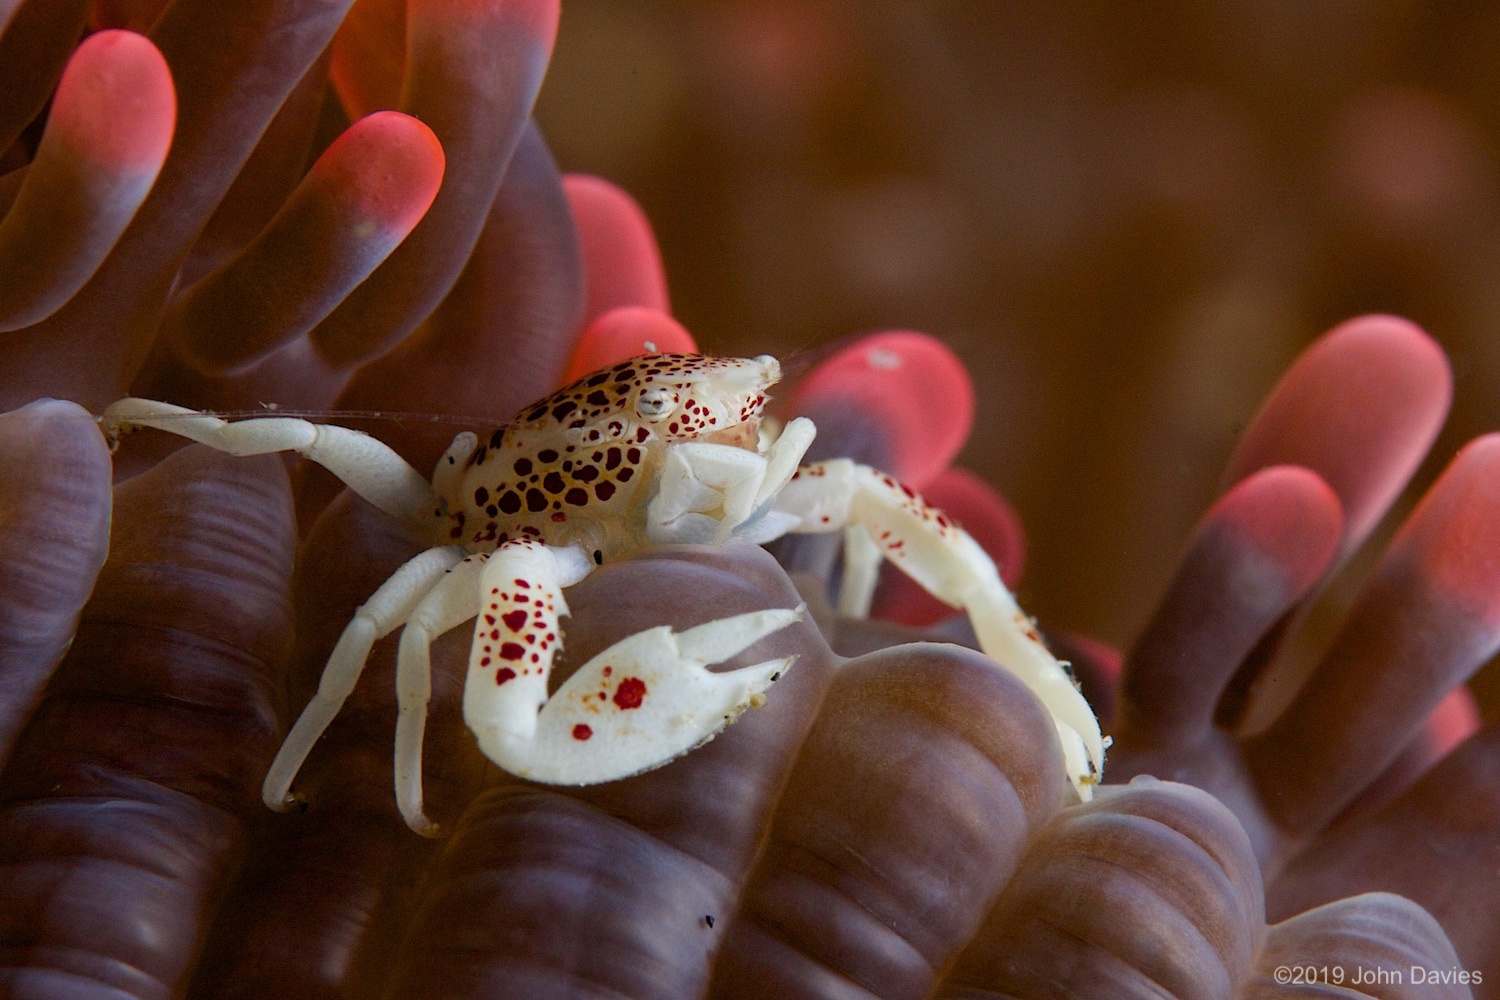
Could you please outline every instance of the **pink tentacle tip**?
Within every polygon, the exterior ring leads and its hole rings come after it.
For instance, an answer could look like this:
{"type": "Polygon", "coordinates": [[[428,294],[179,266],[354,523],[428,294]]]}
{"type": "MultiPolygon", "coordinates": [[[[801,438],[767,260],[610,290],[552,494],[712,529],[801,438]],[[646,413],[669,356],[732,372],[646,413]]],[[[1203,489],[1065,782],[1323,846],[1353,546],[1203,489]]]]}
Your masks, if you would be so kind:
{"type": "Polygon", "coordinates": [[[1342,506],[1333,489],[1317,474],[1303,467],[1282,465],[1261,470],[1238,483],[1216,502],[1203,519],[1203,525],[1224,524],[1247,544],[1264,553],[1288,577],[1287,584],[1293,591],[1307,588],[1328,569],[1339,547],[1344,525],[1342,506]]]}
{"type": "Polygon", "coordinates": [[[606,312],[591,323],[580,336],[562,380],[565,385],[591,372],[631,358],[653,353],[698,353],[698,348],[691,334],[671,316],[653,309],[633,306],[626,306],[606,312]]]}
{"type": "Polygon", "coordinates": [[[1225,471],[1230,483],[1265,465],[1288,463],[1314,468],[1335,489],[1344,505],[1350,545],[1364,537],[1425,454],[1446,415],[1452,396],[1452,375],[1442,349],[1415,324],[1391,315],[1370,315],[1352,319],[1331,330],[1303,352],[1275,388],[1251,424],[1225,471]]]}
{"type": "Polygon", "coordinates": [[[1448,692],[1433,710],[1426,721],[1424,728],[1424,737],[1436,760],[1443,757],[1480,730],[1482,723],[1481,714],[1476,700],[1467,687],[1460,686],[1448,692]]]}
{"type": "Polygon", "coordinates": [[[164,160],[175,128],[176,102],[170,71],[163,56],[147,38],[133,32],[115,29],[98,32],[85,40],[73,54],[59,83],[48,123],[48,134],[79,154],[111,170],[155,173],[164,160]]]}
{"type": "Polygon", "coordinates": [[[1420,502],[1392,544],[1392,556],[1399,556],[1401,564],[1417,566],[1424,580],[1490,629],[1500,628],[1500,433],[1479,437],[1463,448],[1420,502]]]}
{"type": "Polygon", "coordinates": [[[403,236],[416,226],[430,206],[439,189],[445,168],[445,156],[440,142],[427,125],[398,111],[379,111],[362,118],[343,133],[314,165],[313,172],[323,181],[335,187],[341,199],[354,205],[361,214],[403,236]]]}
{"type": "Polygon", "coordinates": [[[570,174],[563,177],[563,186],[579,236],[586,267],[588,301],[585,315],[591,320],[612,308],[629,305],[646,306],[662,312],[670,311],[667,283],[657,241],[645,212],[627,192],[602,178],[581,174],[570,174]]]}
{"type": "Polygon", "coordinates": [[[888,331],[864,337],[817,366],[798,387],[792,398],[792,409],[801,413],[833,406],[852,407],[878,421],[888,435],[893,455],[893,475],[919,490],[950,464],[967,439],[974,421],[975,400],[972,382],[962,362],[948,347],[929,335],[910,331],[888,331]]]}

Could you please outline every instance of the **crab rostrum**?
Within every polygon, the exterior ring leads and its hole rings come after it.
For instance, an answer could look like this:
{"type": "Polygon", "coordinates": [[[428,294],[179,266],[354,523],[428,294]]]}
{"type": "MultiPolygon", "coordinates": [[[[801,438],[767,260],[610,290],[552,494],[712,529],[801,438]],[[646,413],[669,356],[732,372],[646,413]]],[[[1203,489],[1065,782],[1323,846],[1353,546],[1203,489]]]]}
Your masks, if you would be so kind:
{"type": "Polygon", "coordinates": [[[487,757],[512,774],[553,784],[591,784],[623,778],[665,763],[710,739],[763,696],[793,661],[787,657],[720,673],[707,669],[803,617],[803,608],[759,610],[675,632],[664,625],[639,631],[596,655],[550,696],[548,682],[568,609],[563,592],[601,564],[648,547],[671,543],[766,542],[787,533],[846,532],[846,564],[842,611],[866,611],[883,555],[939,598],[968,612],[984,652],[1025,680],[1052,714],[1070,779],[1086,800],[1103,766],[1104,742],[1092,711],[1001,581],[993,562],[971,537],[899,481],[842,458],[798,467],[816,431],[807,418],[792,419],[774,439],[759,426],[768,390],[781,376],[777,360],[665,354],[640,357],[591,374],[529,407],[485,441],[466,431],[442,455],[430,483],[383,443],[361,432],[287,416],[230,421],[165,403],[131,398],[114,403],[101,418],[107,432],[152,426],[240,456],[293,450],[328,468],[366,500],[417,529],[433,546],[405,564],[359,609],[332,652],[316,694],[294,725],[264,780],[263,797],[272,808],[286,808],[296,773],[355,685],[375,641],[401,627],[395,777],[398,803],[409,827],[424,834],[436,831],[423,812],[421,753],[431,684],[429,647],[436,637],[472,619],[476,624],[464,697],[464,717],[487,757]]]}

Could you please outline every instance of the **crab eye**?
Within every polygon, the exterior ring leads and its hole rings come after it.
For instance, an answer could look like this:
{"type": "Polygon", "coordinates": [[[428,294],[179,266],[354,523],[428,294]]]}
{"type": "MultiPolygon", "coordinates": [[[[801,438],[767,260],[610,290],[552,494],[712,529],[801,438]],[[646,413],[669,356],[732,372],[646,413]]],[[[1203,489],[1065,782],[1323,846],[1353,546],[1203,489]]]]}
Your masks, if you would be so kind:
{"type": "Polygon", "coordinates": [[[657,422],[671,414],[675,408],[678,400],[677,394],[669,388],[657,387],[643,391],[637,400],[636,411],[640,418],[649,422],[657,422]]]}

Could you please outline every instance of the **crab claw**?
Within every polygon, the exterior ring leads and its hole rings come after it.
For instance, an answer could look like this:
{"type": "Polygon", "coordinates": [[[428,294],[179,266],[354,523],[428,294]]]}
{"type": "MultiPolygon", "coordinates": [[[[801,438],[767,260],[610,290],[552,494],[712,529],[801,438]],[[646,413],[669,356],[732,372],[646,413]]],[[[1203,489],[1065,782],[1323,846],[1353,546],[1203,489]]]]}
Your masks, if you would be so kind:
{"type": "Polygon", "coordinates": [[[530,738],[507,732],[504,727],[473,727],[485,754],[512,774],[548,784],[593,784],[627,777],[662,765],[713,738],[746,709],[763,703],[764,693],[790,666],[796,657],[785,657],[726,672],[709,671],[706,665],[731,658],[764,637],[804,618],[805,606],[794,609],[769,609],[721,619],[675,633],[668,625],[645,630],[615,643],[584,664],[545,702],[530,738]]]}

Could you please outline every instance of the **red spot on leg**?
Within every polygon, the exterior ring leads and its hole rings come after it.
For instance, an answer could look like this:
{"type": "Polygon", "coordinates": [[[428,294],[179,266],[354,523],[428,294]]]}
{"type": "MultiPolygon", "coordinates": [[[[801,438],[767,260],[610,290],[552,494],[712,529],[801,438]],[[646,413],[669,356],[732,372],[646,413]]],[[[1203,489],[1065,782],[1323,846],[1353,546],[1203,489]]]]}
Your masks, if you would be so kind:
{"type": "Polygon", "coordinates": [[[613,697],[614,703],[621,709],[634,709],[640,706],[647,692],[646,685],[641,679],[632,677],[621,681],[613,697]]]}
{"type": "Polygon", "coordinates": [[[502,616],[501,620],[513,632],[517,632],[526,624],[528,616],[526,611],[522,610],[514,610],[502,616]]]}
{"type": "Polygon", "coordinates": [[[502,667],[497,674],[496,681],[497,685],[502,685],[512,679],[516,676],[515,672],[510,668],[506,667],[502,667]]]}
{"type": "Polygon", "coordinates": [[[580,741],[587,741],[593,734],[592,729],[588,725],[580,723],[575,726],[572,731],[573,738],[580,741]]]}
{"type": "Polygon", "coordinates": [[[524,655],[525,652],[524,647],[516,643],[507,642],[502,645],[499,652],[499,656],[504,659],[512,661],[520,660],[524,655]]]}

